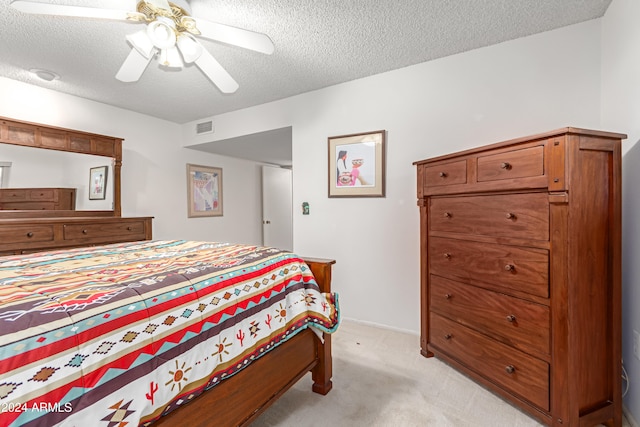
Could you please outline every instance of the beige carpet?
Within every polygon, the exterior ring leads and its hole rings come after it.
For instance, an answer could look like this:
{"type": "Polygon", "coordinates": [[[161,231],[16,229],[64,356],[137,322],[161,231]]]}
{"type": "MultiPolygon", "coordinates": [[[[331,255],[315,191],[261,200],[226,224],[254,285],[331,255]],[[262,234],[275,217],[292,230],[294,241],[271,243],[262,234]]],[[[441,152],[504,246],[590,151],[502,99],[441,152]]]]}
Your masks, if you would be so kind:
{"type": "MultiPolygon", "coordinates": [[[[394,427],[430,426],[445,427],[536,427],[542,425],[533,419],[435,358],[424,358],[419,353],[419,336],[347,321],[343,321],[333,340],[333,389],[325,397],[311,392],[311,379],[309,375],[301,380],[253,423],[252,427],[280,426],[303,427],[353,427],[357,426],[394,427]]],[[[625,420],[624,426],[630,426],[625,420]]]]}

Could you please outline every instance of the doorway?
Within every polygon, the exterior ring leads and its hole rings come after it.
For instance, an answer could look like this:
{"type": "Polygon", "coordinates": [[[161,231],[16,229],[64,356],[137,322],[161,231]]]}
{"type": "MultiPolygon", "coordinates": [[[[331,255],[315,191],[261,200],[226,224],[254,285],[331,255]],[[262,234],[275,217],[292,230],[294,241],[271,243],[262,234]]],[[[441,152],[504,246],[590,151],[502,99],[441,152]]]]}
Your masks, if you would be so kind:
{"type": "Polygon", "coordinates": [[[293,250],[293,214],[292,173],[291,169],[264,165],[262,168],[262,219],[263,245],[291,251],[293,250]]]}

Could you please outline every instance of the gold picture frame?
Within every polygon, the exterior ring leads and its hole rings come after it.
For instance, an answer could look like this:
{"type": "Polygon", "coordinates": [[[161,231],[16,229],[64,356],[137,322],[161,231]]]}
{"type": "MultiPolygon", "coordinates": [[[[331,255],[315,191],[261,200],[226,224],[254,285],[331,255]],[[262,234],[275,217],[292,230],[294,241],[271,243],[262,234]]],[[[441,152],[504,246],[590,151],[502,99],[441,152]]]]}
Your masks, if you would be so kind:
{"type": "Polygon", "coordinates": [[[223,216],[223,193],[222,168],[190,164],[187,164],[188,206],[188,218],[201,217],[223,216]]]}
{"type": "Polygon", "coordinates": [[[385,144],[386,134],[385,130],[370,132],[328,137],[328,197],[385,197],[385,167],[386,161],[385,157],[386,149],[385,144]]]}

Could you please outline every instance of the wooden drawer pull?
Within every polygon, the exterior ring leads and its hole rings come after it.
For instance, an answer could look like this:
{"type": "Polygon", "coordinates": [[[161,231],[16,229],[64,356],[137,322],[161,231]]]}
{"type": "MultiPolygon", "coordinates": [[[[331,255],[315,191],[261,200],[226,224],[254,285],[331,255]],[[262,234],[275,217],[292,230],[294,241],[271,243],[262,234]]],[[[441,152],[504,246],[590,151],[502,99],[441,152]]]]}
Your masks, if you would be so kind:
{"type": "Polygon", "coordinates": [[[440,172],[439,175],[441,178],[445,178],[449,175],[445,172],[440,172]]]}
{"type": "Polygon", "coordinates": [[[453,215],[449,212],[445,212],[444,215],[445,218],[451,218],[452,216],[453,215]]]}
{"type": "Polygon", "coordinates": [[[34,233],[33,232],[29,232],[25,235],[29,238],[33,237],[34,233]]]}
{"type": "Polygon", "coordinates": [[[127,229],[128,231],[132,231],[132,227],[130,226],[128,226],[127,229]]]}
{"type": "Polygon", "coordinates": [[[506,216],[507,219],[511,219],[515,220],[516,219],[516,215],[512,213],[507,213],[506,216]]]}
{"type": "Polygon", "coordinates": [[[516,317],[513,315],[509,315],[506,317],[507,321],[512,323],[516,321],[516,317]]]}
{"type": "Polygon", "coordinates": [[[504,268],[507,271],[515,271],[515,266],[511,264],[506,264],[504,268]]]}
{"type": "Polygon", "coordinates": [[[445,299],[449,300],[450,299],[452,298],[452,295],[447,293],[446,295],[445,293],[445,299]]]}
{"type": "Polygon", "coordinates": [[[505,367],[505,371],[509,374],[513,374],[515,372],[516,368],[512,365],[509,365],[505,367]]]}
{"type": "Polygon", "coordinates": [[[449,253],[444,253],[444,258],[449,259],[451,258],[451,254],[449,253]]]}
{"type": "Polygon", "coordinates": [[[84,234],[88,234],[88,230],[87,229],[83,229],[82,232],[84,234]]]}
{"type": "Polygon", "coordinates": [[[506,162],[502,162],[500,166],[501,169],[509,170],[512,167],[510,163],[506,162]]]}
{"type": "Polygon", "coordinates": [[[449,333],[444,336],[444,337],[446,340],[450,340],[453,337],[452,334],[449,333]]]}

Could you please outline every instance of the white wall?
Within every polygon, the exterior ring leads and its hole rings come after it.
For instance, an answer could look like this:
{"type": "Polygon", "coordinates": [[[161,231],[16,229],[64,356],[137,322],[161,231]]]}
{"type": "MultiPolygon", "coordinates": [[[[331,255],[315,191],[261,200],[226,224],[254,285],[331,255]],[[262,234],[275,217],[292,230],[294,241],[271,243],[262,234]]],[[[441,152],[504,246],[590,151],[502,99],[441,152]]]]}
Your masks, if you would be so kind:
{"type": "Polygon", "coordinates": [[[76,188],[76,202],[75,209],[80,210],[113,210],[113,168],[111,160],[101,156],[86,155],[59,151],[46,150],[15,145],[0,144],[0,161],[12,163],[6,185],[7,188],[49,187],[76,188]],[[89,171],[91,167],[108,166],[106,191],[104,200],[89,200],[89,171]]]}
{"type": "MultiPolygon", "coordinates": [[[[567,126],[600,128],[600,20],[581,24],[335,86],[275,102],[214,117],[217,140],[288,126],[293,127],[294,250],[302,255],[337,259],[334,271],[334,289],[339,292],[344,317],[415,332],[419,332],[419,228],[414,161],[463,149],[567,126]],[[387,129],[387,198],[331,199],[327,198],[327,136],[387,129]],[[303,201],[309,201],[311,214],[304,217],[299,208],[303,201]]],[[[184,126],[190,130],[196,122],[184,126]]],[[[203,142],[193,139],[186,144],[203,142]]]]}
{"type": "Polygon", "coordinates": [[[640,360],[633,355],[633,330],[640,331],[640,311],[638,305],[640,301],[640,264],[637,259],[640,248],[640,228],[637,221],[640,216],[640,197],[636,186],[640,179],[640,114],[640,28],[637,23],[640,18],[640,3],[636,0],[613,0],[602,22],[602,119],[603,125],[620,132],[627,133],[628,139],[623,144],[623,314],[623,343],[622,350],[624,364],[630,378],[630,388],[624,400],[627,415],[636,426],[640,416],[640,360]]]}
{"type": "MultiPolygon", "coordinates": [[[[124,216],[154,216],[154,239],[185,239],[222,241],[261,244],[260,164],[196,151],[182,147],[181,127],[176,124],[80,98],[6,79],[0,77],[0,116],[124,138],[122,177],[122,204],[124,216]],[[223,168],[223,190],[224,216],[209,218],[187,218],[186,163],[201,164],[223,168]]],[[[4,160],[0,150],[0,162],[4,160]]]]}

